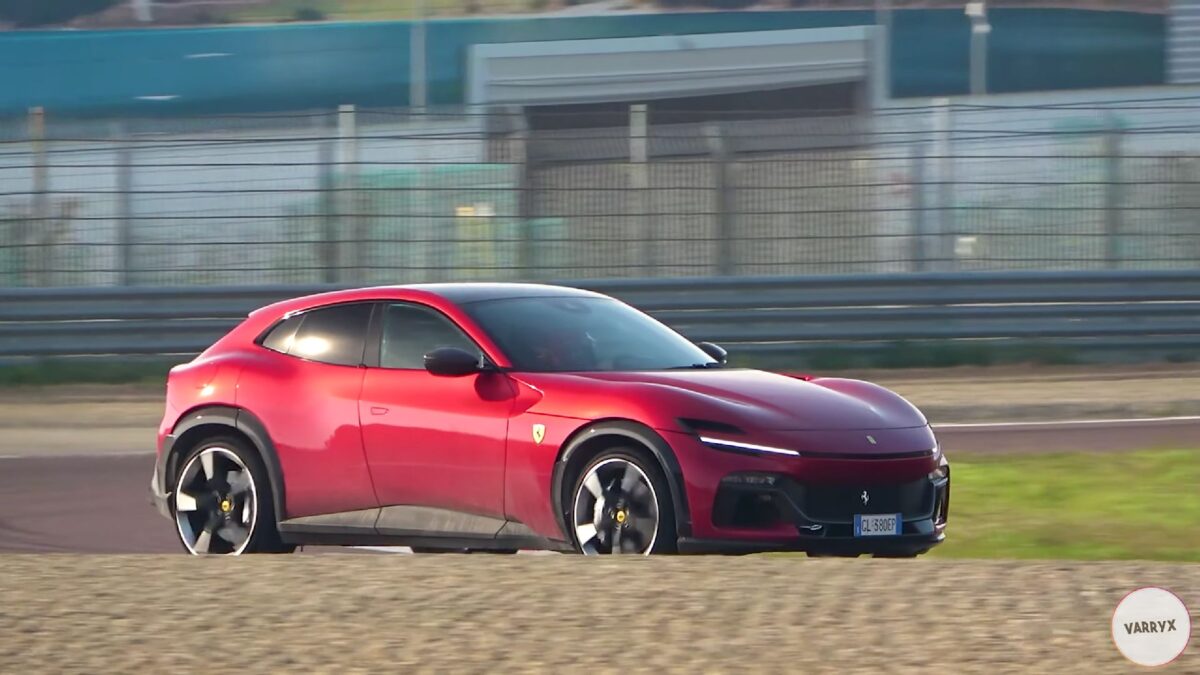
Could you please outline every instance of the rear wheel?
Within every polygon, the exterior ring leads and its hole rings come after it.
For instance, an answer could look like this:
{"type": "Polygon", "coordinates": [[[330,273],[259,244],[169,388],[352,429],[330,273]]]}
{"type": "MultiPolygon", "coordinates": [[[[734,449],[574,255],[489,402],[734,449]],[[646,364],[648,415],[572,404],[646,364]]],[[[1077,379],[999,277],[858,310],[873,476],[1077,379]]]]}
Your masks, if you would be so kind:
{"type": "Polygon", "coordinates": [[[236,554],[261,552],[291,552],[295,547],[281,543],[277,529],[270,484],[260,459],[239,439],[232,437],[220,437],[203,441],[188,453],[181,464],[171,499],[171,505],[176,521],[176,532],[185,550],[192,554],[236,554]]]}
{"type": "Polygon", "coordinates": [[[632,448],[615,448],[601,452],[586,465],[575,481],[568,514],[570,534],[577,550],[586,555],[623,554],[641,555],[675,552],[675,521],[668,487],[659,466],[644,453],[632,448]]]}

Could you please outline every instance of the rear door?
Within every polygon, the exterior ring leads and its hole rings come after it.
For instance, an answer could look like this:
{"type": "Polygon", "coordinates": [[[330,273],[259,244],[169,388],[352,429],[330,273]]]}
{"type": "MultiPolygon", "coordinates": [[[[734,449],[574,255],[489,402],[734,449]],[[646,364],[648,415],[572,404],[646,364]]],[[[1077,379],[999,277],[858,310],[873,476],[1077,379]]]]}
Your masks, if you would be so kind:
{"type": "MultiPolygon", "coordinates": [[[[418,507],[411,512],[421,516],[415,523],[443,533],[483,534],[504,517],[503,496],[506,433],[516,390],[506,375],[498,372],[482,372],[460,377],[435,376],[424,369],[423,355],[439,347],[456,347],[482,355],[479,349],[449,318],[432,308],[415,303],[391,302],[380,305],[373,340],[378,339],[378,354],[369,348],[360,404],[360,416],[364,446],[380,505],[418,507]],[[472,514],[481,518],[459,518],[454,515],[472,514]]],[[[402,515],[397,522],[404,522],[402,509],[391,510],[402,515]]]]}
{"type": "Polygon", "coordinates": [[[285,482],[285,513],[279,514],[282,519],[368,509],[377,505],[359,433],[358,405],[364,373],[363,358],[373,303],[348,303],[313,309],[284,319],[262,338],[260,356],[244,369],[238,383],[237,404],[259,418],[275,444],[285,482]]]}

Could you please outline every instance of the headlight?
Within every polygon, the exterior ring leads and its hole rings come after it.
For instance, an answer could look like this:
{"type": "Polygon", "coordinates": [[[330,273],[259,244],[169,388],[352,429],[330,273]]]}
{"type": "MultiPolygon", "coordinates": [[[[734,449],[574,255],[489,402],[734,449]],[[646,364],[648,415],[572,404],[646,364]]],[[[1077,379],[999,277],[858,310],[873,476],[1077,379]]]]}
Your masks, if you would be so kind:
{"type": "Polygon", "coordinates": [[[706,445],[715,449],[736,452],[774,454],[792,456],[800,456],[799,452],[791,449],[767,446],[724,439],[703,436],[699,436],[699,440],[706,445]]]}
{"type": "Polygon", "coordinates": [[[944,455],[940,457],[938,467],[928,475],[930,480],[936,482],[946,479],[949,474],[949,465],[944,455]]]}

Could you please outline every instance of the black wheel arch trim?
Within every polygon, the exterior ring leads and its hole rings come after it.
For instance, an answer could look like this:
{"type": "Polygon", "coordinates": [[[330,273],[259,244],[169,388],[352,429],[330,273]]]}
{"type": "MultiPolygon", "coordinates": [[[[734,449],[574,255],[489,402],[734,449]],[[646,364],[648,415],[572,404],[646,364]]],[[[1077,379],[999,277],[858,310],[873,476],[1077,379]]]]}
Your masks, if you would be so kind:
{"type": "MultiPolygon", "coordinates": [[[[171,432],[172,446],[191,429],[205,425],[225,426],[239,432],[250,440],[259,454],[267,471],[277,523],[285,519],[285,486],[282,470],[274,444],[263,423],[254,415],[245,409],[223,405],[213,405],[194,409],[179,418],[171,432]]],[[[174,476],[177,468],[175,464],[180,458],[178,453],[172,451],[164,467],[164,477],[174,476]]],[[[174,450],[174,446],[163,450],[174,450]]]]}
{"type": "Polygon", "coordinates": [[[574,452],[585,443],[602,436],[625,437],[648,449],[664,470],[674,509],[677,538],[691,537],[691,518],[682,471],[673,450],[664,438],[649,426],[628,419],[607,419],[586,424],[571,434],[561,447],[552,475],[551,495],[554,500],[554,510],[557,523],[567,541],[571,541],[566,525],[566,515],[563,505],[563,485],[565,471],[574,452]]]}

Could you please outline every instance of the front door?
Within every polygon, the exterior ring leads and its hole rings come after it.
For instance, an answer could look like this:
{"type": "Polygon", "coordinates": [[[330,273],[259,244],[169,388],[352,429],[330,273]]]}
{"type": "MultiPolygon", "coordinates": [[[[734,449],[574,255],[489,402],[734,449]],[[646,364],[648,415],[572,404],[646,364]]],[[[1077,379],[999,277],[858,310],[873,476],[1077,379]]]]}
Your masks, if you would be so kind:
{"type": "Polygon", "coordinates": [[[439,530],[488,529],[484,523],[504,518],[503,497],[506,434],[516,390],[506,375],[498,372],[483,372],[459,377],[435,376],[424,369],[424,354],[440,347],[458,347],[478,354],[479,348],[445,316],[430,308],[414,303],[390,303],[382,306],[378,366],[366,368],[360,403],[360,421],[368,464],[381,507],[424,507],[417,512],[451,517],[426,518],[439,530]],[[487,522],[476,519],[459,520],[443,511],[487,517],[487,522]]]}

